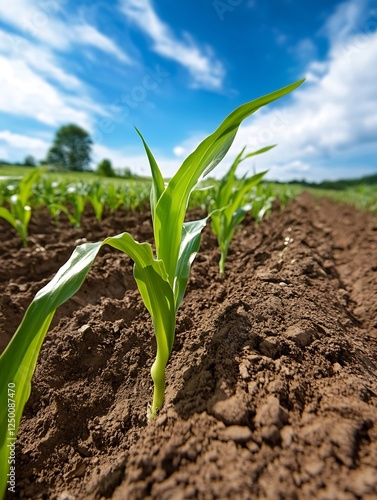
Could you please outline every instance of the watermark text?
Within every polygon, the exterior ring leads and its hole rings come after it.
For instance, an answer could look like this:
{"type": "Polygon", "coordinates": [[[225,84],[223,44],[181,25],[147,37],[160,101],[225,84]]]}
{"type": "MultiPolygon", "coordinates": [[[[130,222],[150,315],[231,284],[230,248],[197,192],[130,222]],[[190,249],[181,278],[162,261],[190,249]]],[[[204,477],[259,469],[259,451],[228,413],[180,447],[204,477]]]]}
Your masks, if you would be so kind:
{"type": "Polygon", "coordinates": [[[8,491],[16,494],[16,454],[15,450],[16,434],[16,405],[15,398],[16,394],[15,383],[8,383],[7,413],[7,446],[9,450],[8,459],[9,471],[7,475],[7,479],[8,491]]]}

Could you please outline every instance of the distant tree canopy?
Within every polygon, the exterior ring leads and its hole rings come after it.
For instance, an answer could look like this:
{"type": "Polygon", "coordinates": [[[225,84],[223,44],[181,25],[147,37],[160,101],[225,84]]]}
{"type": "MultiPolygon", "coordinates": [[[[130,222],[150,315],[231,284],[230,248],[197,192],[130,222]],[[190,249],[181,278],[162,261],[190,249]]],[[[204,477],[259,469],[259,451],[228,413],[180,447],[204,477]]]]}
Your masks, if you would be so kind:
{"type": "Polygon", "coordinates": [[[27,155],[24,160],[24,165],[26,166],[35,167],[37,164],[37,162],[35,158],[31,155],[27,155]]]}
{"type": "Polygon", "coordinates": [[[287,183],[287,184],[298,185],[306,186],[312,188],[324,189],[339,190],[339,191],[347,189],[365,185],[366,186],[377,185],[377,174],[370,175],[356,178],[342,179],[332,181],[330,180],[326,180],[319,182],[309,182],[304,179],[300,180],[294,180],[287,183]]]}
{"type": "Polygon", "coordinates": [[[101,176],[109,177],[113,177],[115,176],[115,172],[113,168],[110,160],[106,159],[104,159],[98,164],[97,169],[97,173],[101,176]]]}
{"type": "Polygon", "coordinates": [[[52,146],[47,153],[46,163],[69,170],[80,171],[86,170],[91,160],[91,156],[92,140],[89,134],[82,128],[74,124],[70,124],[60,127],[56,133],[54,141],[52,146]]]}
{"type": "Polygon", "coordinates": [[[123,174],[123,177],[130,179],[128,178],[133,178],[134,176],[134,175],[129,167],[125,167],[123,174]]]}

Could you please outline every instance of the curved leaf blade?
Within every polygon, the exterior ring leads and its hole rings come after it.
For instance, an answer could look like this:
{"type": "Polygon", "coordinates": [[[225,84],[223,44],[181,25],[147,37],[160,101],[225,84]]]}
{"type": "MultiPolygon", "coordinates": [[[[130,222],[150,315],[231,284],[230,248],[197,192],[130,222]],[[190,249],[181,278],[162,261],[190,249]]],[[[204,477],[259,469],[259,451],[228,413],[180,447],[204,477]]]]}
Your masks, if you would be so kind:
{"type": "Polygon", "coordinates": [[[167,281],[167,276],[163,263],[154,258],[151,246],[147,243],[137,243],[128,232],[117,236],[107,238],[101,242],[84,244],[76,248],[71,257],[50,282],[38,292],[27,310],[21,323],[9,344],[0,357],[0,372],[2,376],[2,383],[0,387],[0,496],[5,491],[8,468],[9,447],[7,446],[9,439],[7,421],[7,392],[9,384],[15,384],[15,436],[18,429],[24,407],[30,394],[32,378],[40,349],[56,309],[70,298],[79,290],[101,247],[107,244],[128,254],[135,263],[134,270],[135,278],[144,301],[153,318],[158,345],[169,356],[174,339],[175,317],[175,310],[173,293],[167,281]]]}
{"type": "Polygon", "coordinates": [[[218,165],[231,146],[242,121],[263,106],[272,102],[289,93],[302,84],[304,80],[300,80],[274,92],[244,104],[228,115],[218,128],[198,146],[196,150],[188,156],[179,169],[169,182],[156,205],[154,224],[156,239],[160,242],[158,250],[158,258],[167,263],[167,271],[171,285],[174,280],[174,274],[178,258],[183,224],[189,197],[192,190],[201,176],[206,175],[218,165]],[[165,224],[166,214],[169,214],[169,224],[165,224]]]}
{"type": "Polygon", "coordinates": [[[202,231],[206,224],[208,219],[210,216],[196,221],[185,222],[183,226],[182,236],[177,265],[176,269],[174,287],[175,304],[176,310],[178,309],[184,296],[188,281],[191,267],[196,255],[199,250],[202,231]]]}
{"type": "Polygon", "coordinates": [[[143,143],[144,148],[146,152],[148,159],[152,176],[151,204],[152,217],[154,217],[155,208],[157,203],[161,196],[165,188],[164,181],[161,173],[157,163],[152,153],[140,131],[135,127],[136,131],[140,137],[143,143]]]}

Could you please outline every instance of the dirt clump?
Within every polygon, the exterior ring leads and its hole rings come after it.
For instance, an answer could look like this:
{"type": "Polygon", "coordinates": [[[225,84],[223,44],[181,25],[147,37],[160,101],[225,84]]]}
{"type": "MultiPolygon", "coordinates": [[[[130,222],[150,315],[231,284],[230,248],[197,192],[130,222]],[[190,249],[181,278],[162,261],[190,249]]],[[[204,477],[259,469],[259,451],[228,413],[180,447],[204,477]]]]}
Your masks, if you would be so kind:
{"type": "MultiPolygon", "coordinates": [[[[248,218],[234,237],[224,276],[218,274],[219,251],[209,226],[204,232],[201,249],[193,266],[187,293],[178,314],[176,339],[167,371],[166,404],[155,421],[146,423],[147,407],[153,394],[149,372],[155,351],[152,325],[132,278],[132,263],[128,257],[108,247],[102,250],[79,294],[60,309],[43,345],[21,426],[17,446],[17,498],[88,499],[309,499],[377,499],[377,218],[326,200],[314,200],[305,193],[289,203],[284,212],[276,211],[257,228],[248,218]]],[[[118,214],[97,224],[88,213],[81,229],[70,229],[63,221],[58,229],[47,221],[44,213],[33,215],[31,247],[22,250],[15,235],[1,221],[0,320],[2,347],[7,343],[35,292],[49,280],[83,238],[93,241],[128,230],[140,241],[151,241],[152,231],[149,214],[118,214]]]]}

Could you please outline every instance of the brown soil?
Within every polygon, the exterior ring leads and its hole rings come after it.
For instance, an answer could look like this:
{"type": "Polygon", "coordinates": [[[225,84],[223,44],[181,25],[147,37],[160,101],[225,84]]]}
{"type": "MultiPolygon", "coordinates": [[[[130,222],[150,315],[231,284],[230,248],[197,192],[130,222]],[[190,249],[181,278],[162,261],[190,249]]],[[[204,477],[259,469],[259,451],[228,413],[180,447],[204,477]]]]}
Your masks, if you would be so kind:
{"type": "MultiPolygon", "coordinates": [[[[167,372],[166,402],[156,421],[146,424],[147,404],[151,401],[152,385],[149,371],[156,351],[151,323],[132,278],[132,263],[127,256],[105,247],[77,296],[59,310],[43,346],[33,382],[32,392],[20,428],[17,453],[17,498],[43,498],[64,500],[105,498],[122,499],[369,499],[377,499],[377,220],[373,216],[324,200],[316,202],[305,194],[292,201],[283,213],[276,211],[256,230],[251,220],[246,221],[234,239],[225,277],[218,276],[218,250],[209,226],[204,233],[201,250],[194,264],[187,292],[178,315],[176,340],[167,372]]],[[[56,229],[43,214],[33,215],[31,248],[23,249],[6,223],[0,223],[0,314],[1,342],[4,348],[32,297],[52,276],[82,239],[95,240],[128,230],[140,240],[152,240],[149,214],[121,214],[98,223],[88,214],[81,229],[69,229],[64,222],[56,229]]]]}

